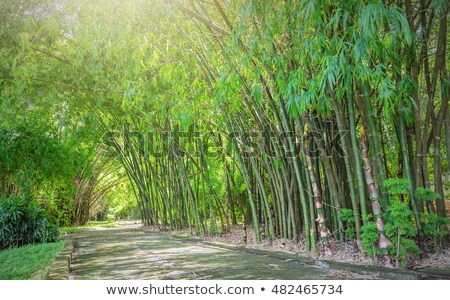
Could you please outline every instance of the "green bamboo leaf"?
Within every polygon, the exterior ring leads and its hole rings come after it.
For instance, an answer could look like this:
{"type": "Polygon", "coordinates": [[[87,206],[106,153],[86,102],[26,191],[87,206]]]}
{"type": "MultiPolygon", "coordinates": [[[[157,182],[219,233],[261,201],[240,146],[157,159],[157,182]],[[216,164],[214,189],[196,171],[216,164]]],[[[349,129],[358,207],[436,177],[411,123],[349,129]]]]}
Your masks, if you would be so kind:
{"type": "Polygon", "coordinates": [[[261,87],[259,85],[255,85],[252,90],[251,95],[254,99],[256,103],[260,104],[261,102],[262,95],[261,91],[261,87]]]}

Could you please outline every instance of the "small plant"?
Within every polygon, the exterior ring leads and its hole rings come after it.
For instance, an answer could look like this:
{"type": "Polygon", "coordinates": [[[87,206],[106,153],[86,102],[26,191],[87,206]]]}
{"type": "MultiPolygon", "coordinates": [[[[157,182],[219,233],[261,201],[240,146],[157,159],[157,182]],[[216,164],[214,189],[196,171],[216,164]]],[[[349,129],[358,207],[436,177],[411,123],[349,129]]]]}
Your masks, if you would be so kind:
{"type": "Polygon", "coordinates": [[[403,178],[391,178],[383,181],[383,185],[388,189],[391,194],[396,195],[403,195],[408,193],[408,191],[411,187],[408,180],[403,178]]]}
{"type": "Polygon", "coordinates": [[[420,187],[416,189],[414,195],[416,199],[419,199],[426,202],[426,205],[428,209],[428,211],[431,215],[434,211],[434,209],[433,202],[437,200],[441,199],[441,195],[432,191],[431,189],[425,188],[420,187]]]}
{"type": "Polygon", "coordinates": [[[355,224],[354,219],[353,210],[351,209],[341,209],[338,216],[341,221],[345,222],[345,227],[344,232],[346,237],[350,240],[354,239],[356,236],[355,224]]]}
{"type": "Polygon", "coordinates": [[[442,248],[442,238],[449,234],[448,227],[449,223],[450,225],[450,220],[444,217],[439,217],[437,214],[433,213],[432,214],[422,215],[421,219],[422,227],[424,235],[432,238],[434,242],[433,244],[435,252],[442,248]],[[439,239],[439,244],[437,240],[437,239],[439,239]]]}
{"type": "Polygon", "coordinates": [[[0,199],[0,249],[7,249],[30,244],[54,242],[58,240],[59,234],[57,227],[49,221],[49,217],[39,205],[26,198],[10,197],[12,198],[0,199]]]}
{"type": "Polygon", "coordinates": [[[416,189],[414,194],[415,198],[417,198],[426,201],[432,201],[437,200],[441,198],[440,194],[436,193],[429,189],[421,187],[416,189]]]}
{"type": "Polygon", "coordinates": [[[368,221],[367,224],[361,227],[361,236],[362,246],[363,248],[370,257],[375,258],[376,255],[379,254],[379,250],[375,247],[378,241],[379,236],[378,235],[376,223],[372,220],[372,216],[373,215],[369,214],[367,215],[363,215],[362,217],[363,219],[368,221]]]}
{"type": "Polygon", "coordinates": [[[410,254],[419,254],[419,248],[413,239],[417,234],[418,231],[412,219],[412,213],[407,204],[393,201],[390,207],[391,213],[388,221],[385,227],[386,229],[386,235],[392,240],[392,246],[390,251],[392,256],[395,257],[397,267],[400,265],[405,267],[410,254]]]}

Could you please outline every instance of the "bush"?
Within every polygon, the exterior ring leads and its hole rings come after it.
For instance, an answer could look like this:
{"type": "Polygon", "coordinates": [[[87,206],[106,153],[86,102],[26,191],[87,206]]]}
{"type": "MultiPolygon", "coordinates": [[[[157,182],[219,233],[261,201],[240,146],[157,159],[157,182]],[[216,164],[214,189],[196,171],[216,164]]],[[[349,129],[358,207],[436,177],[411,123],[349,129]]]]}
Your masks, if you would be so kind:
{"type": "Polygon", "coordinates": [[[431,238],[433,241],[432,245],[434,251],[438,251],[443,248],[442,241],[443,238],[448,235],[449,231],[448,230],[448,225],[450,224],[450,220],[444,217],[439,217],[437,214],[434,213],[430,214],[425,214],[421,216],[421,221],[424,235],[431,238]]]}
{"type": "Polygon", "coordinates": [[[12,198],[0,199],[0,250],[23,246],[23,245],[30,244],[54,242],[59,239],[59,232],[56,226],[49,221],[49,218],[45,211],[37,204],[26,198],[10,197],[12,198]]]}
{"type": "Polygon", "coordinates": [[[344,209],[341,209],[338,216],[341,221],[345,222],[346,225],[344,231],[346,237],[350,240],[354,239],[356,236],[355,223],[354,218],[354,214],[352,209],[348,209],[342,208],[344,209]]]}
{"type": "Polygon", "coordinates": [[[376,223],[370,220],[367,224],[361,227],[361,239],[363,248],[368,255],[373,258],[378,254],[379,254],[379,250],[377,247],[378,240],[379,236],[378,235],[376,223]]]}
{"type": "Polygon", "coordinates": [[[414,254],[418,254],[420,251],[414,240],[418,232],[415,223],[414,224],[412,213],[407,204],[395,201],[393,201],[390,207],[391,213],[385,228],[386,234],[392,243],[390,250],[392,256],[395,257],[396,265],[401,265],[402,267],[406,267],[408,262],[408,258],[413,257],[414,254]]]}

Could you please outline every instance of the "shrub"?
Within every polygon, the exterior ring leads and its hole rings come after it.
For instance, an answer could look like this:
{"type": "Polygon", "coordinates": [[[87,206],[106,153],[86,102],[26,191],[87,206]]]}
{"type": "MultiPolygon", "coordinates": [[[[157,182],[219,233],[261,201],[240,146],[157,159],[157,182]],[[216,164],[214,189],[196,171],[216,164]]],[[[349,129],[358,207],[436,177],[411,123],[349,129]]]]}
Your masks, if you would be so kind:
{"type": "Polygon", "coordinates": [[[345,222],[346,225],[344,231],[346,237],[350,240],[354,239],[356,236],[355,223],[354,218],[354,214],[352,209],[347,209],[343,208],[345,209],[341,209],[338,216],[341,221],[345,222]]]}
{"type": "Polygon", "coordinates": [[[375,258],[380,252],[379,248],[377,248],[378,240],[379,237],[376,224],[373,220],[372,214],[362,214],[362,220],[367,221],[366,224],[361,227],[361,237],[362,247],[369,257],[375,258]]]}
{"type": "Polygon", "coordinates": [[[442,238],[449,234],[448,227],[449,223],[450,225],[450,220],[444,217],[439,217],[437,214],[434,213],[430,214],[426,214],[421,216],[421,221],[423,228],[423,232],[425,236],[432,238],[434,251],[438,251],[438,250],[443,248],[442,243],[442,238]]]}
{"type": "Polygon", "coordinates": [[[386,234],[392,243],[390,250],[391,250],[391,255],[395,257],[396,265],[407,266],[408,258],[420,252],[418,247],[413,239],[417,235],[418,231],[412,217],[412,213],[407,204],[393,201],[390,207],[391,213],[385,228],[386,234]]]}
{"type": "Polygon", "coordinates": [[[379,254],[379,249],[377,248],[378,236],[377,227],[375,222],[371,221],[370,220],[367,224],[361,227],[361,239],[363,248],[368,255],[373,258],[378,254],[379,254]]]}
{"type": "Polygon", "coordinates": [[[408,194],[408,191],[411,187],[408,180],[403,178],[391,178],[384,181],[383,180],[383,185],[388,189],[391,194],[395,195],[399,195],[408,194]]]}
{"type": "Polygon", "coordinates": [[[44,243],[57,241],[59,238],[59,232],[56,226],[49,221],[49,218],[45,211],[37,204],[28,198],[11,197],[11,198],[0,199],[0,249],[7,249],[22,246],[28,244],[44,243]]]}
{"type": "Polygon", "coordinates": [[[450,220],[444,217],[439,217],[437,214],[433,213],[434,214],[422,215],[423,231],[426,236],[436,237],[440,237],[441,238],[447,235],[448,235],[448,225],[450,224],[450,220]]]}
{"type": "Polygon", "coordinates": [[[433,201],[441,198],[440,194],[436,193],[429,189],[420,187],[415,190],[414,197],[419,199],[432,202],[433,201]]]}

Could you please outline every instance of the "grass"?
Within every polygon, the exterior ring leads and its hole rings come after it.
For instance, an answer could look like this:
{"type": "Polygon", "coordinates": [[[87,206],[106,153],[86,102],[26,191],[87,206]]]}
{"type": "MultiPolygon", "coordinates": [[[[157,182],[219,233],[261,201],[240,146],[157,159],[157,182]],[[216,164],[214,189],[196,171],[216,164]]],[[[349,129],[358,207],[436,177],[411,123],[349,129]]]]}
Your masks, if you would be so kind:
{"type": "Polygon", "coordinates": [[[11,280],[34,279],[38,280],[45,279],[52,263],[64,246],[65,241],[60,241],[56,243],[52,243],[32,245],[23,246],[23,247],[0,251],[0,280],[11,280]]]}
{"type": "Polygon", "coordinates": [[[119,221],[92,221],[87,224],[82,226],[72,227],[60,227],[59,230],[61,234],[66,234],[80,231],[89,230],[96,227],[99,228],[108,228],[115,227],[119,225],[119,221]]]}

